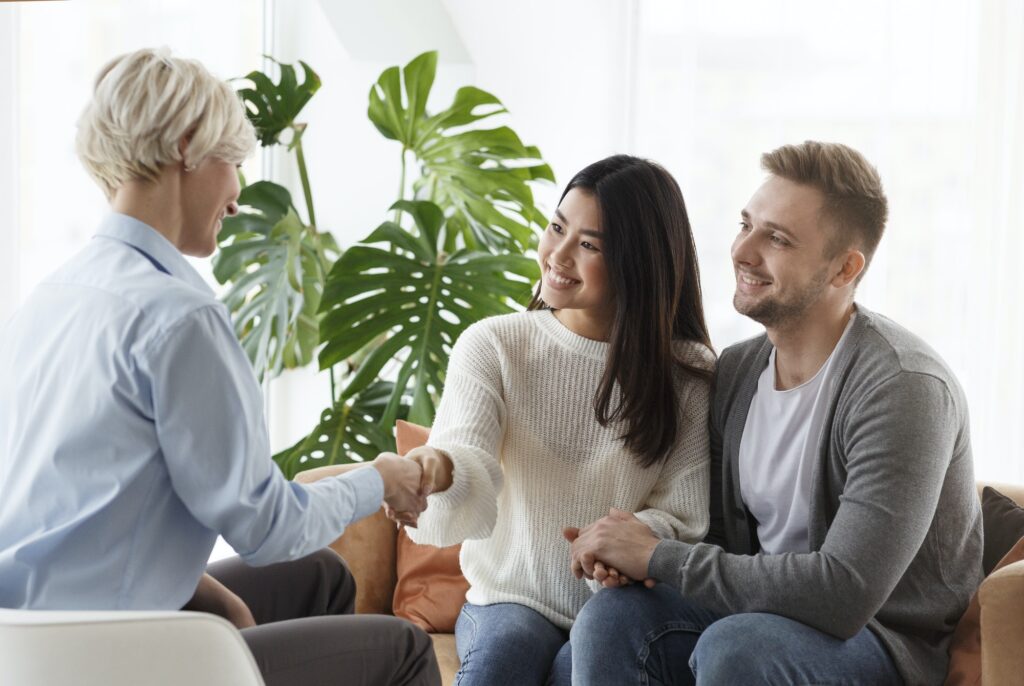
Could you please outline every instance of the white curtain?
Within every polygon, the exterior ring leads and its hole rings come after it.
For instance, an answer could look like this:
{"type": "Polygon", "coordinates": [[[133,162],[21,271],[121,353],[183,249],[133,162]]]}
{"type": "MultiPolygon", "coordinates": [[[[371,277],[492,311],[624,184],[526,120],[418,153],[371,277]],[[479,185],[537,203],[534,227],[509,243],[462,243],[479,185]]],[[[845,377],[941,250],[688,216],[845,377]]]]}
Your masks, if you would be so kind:
{"type": "Polygon", "coordinates": [[[1019,0],[934,3],[918,0],[824,3],[802,0],[774,3],[691,3],[655,0],[640,2],[639,59],[636,74],[638,152],[664,162],[680,179],[694,224],[713,342],[720,348],[759,331],[759,327],[736,314],[731,307],[733,279],[728,252],[740,210],[762,179],[757,156],[781,144],[811,139],[842,141],[861,150],[879,169],[890,200],[890,225],[861,288],[857,300],[921,335],[946,360],[965,388],[972,417],[972,435],[977,478],[1024,482],[1024,282],[1016,265],[1024,247],[1021,195],[1024,191],[1024,113],[1021,83],[1024,58],[1024,4],[1019,0]]]}
{"type": "Polygon", "coordinates": [[[1024,481],[1024,278],[1020,264],[1024,253],[1024,39],[1024,3],[1017,0],[992,0],[981,3],[977,42],[976,107],[972,177],[971,216],[962,231],[963,256],[970,266],[965,280],[949,284],[949,288],[969,293],[965,319],[953,323],[965,344],[960,359],[971,404],[976,470],[980,476],[1019,483],[1024,481]]]}

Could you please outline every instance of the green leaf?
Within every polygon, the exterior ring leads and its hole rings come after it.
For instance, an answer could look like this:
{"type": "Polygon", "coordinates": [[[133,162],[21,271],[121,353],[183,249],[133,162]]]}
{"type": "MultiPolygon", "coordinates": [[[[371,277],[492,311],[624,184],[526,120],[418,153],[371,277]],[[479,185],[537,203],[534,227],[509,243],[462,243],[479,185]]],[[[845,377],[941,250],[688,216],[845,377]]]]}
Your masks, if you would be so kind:
{"type": "Polygon", "coordinates": [[[380,452],[395,450],[394,441],[390,433],[381,428],[380,419],[392,390],[392,384],[385,382],[377,382],[353,397],[342,400],[322,413],[319,423],[309,435],[287,449],[275,454],[274,458],[286,477],[292,479],[299,472],[316,467],[373,460],[380,452]]]}
{"type": "Polygon", "coordinates": [[[404,405],[409,405],[409,416],[429,425],[443,389],[444,374],[452,345],[465,328],[484,317],[511,312],[530,299],[532,283],[540,276],[535,260],[518,255],[493,255],[464,249],[448,255],[443,248],[448,243],[447,228],[441,209],[426,201],[399,202],[392,206],[410,218],[418,238],[412,240],[398,224],[385,222],[361,243],[348,249],[329,272],[321,306],[320,339],[326,343],[318,355],[322,370],[363,351],[362,359],[341,396],[357,395],[370,386],[389,365],[398,365],[398,376],[381,419],[381,426],[390,427],[404,405]],[[377,247],[378,242],[393,247],[377,247]]]}
{"type": "Polygon", "coordinates": [[[219,283],[231,285],[222,300],[231,312],[237,335],[258,376],[278,374],[284,368],[302,367],[312,361],[319,339],[319,307],[326,275],[325,259],[321,252],[324,236],[302,225],[292,206],[290,195],[286,189],[270,182],[258,182],[244,188],[239,196],[240,214],[225,219],[218,240],[221,248],[213,260],[214,274],[219,283]]]}
{"type": "Polygon", "coordinates": [[[320,77],[304,62],[298,61],[304,73],[302,83],[298,82],[295,67],[289,64],[284,64],[274,60],[280,70],[280,79],[276,85],[264,72],[254,71],[243,77],[252,84],[237,91],[245,104],[248,115],[263,146],[270,146],[280,142],[280,136],[283,131],[295,125],[296,119],[301,111],[321,86],[320,77]]]}
{"type": "Polygon", "coordinates": [[[405,148],[413,151],[420,164],[421,174],[413,186],[417,198],[438,204],[450,220],[449,229],[459,235],[466,246],[498,251],[519,252],[535,244],[536,229],[544,227],[545,219],[535,204],[529,183],[554,180],[553,170],[542,160],[537,147],[524,145],[513,131],[507,127],[461,130],[467,126],[507,111],[495,96],[475,87],[460,88],[449,108],[430,116],[424,107],[436,74],[437,54],[429,51],[417,57],[402,69],[395,67],[385,70],[370,91],[368,113],[370,120],[385,137],[401,142],[405,148]]]}

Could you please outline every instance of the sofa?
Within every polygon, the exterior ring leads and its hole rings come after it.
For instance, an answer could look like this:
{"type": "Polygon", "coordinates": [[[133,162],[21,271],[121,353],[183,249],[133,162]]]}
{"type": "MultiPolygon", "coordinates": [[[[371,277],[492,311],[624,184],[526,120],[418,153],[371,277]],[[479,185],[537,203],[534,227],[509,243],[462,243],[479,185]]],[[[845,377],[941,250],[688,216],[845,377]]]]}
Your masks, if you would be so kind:
{"type": "MultiPolygon", "coordinates": [[[[981,606],[982,676],[984,684],[998,685],[1024,683],[1024,560],[1007,566],[993,573],[983,582],[979,596],[981,606]]],[[[396,557],[397,528],[381,511],[352,525],[331,546],[347,563],[357,581],[356,613],[391,614],[396,582],[396,557]]],[[[453,633],[431,633],[444,684],[452,684],[459,665],[453,633]]],[[[984,485],[991,486],[1024,507],[1024,485],[978,483],[979,498],[984,485]]],[[[338,472],[337,466],[310,470],[299,474],[295,480],[308,483],[338,472]]],[[[364,467],[360,464],[345,465],[344,470],[364,467]]]]}

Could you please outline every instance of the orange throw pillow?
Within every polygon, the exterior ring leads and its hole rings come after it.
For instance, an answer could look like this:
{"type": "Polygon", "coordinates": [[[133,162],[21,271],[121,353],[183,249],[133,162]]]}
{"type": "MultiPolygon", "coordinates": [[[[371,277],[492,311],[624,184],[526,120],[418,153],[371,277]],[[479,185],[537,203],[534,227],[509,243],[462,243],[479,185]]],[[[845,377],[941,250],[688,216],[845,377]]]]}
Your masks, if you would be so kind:
{"type": "MultiPolygon", "coordinates": [[[[949,649],[950,659],[945,686],[979,686],[981,682],[981,641],[980,606],[977,591],[972,598],[966,611],[956,627],[949,649]]],[[[993,569],[992,572],[1024,559],[1024,538],[1021,538],[993,569]]]]}
{"type": "MultiPolygon", "coordinates": [[[[414,543],[407,535],[403,526],[398,533],[396,556],[397,579],[393,600],[393,614],[410,621],[431,633],[452,633],[469,585],[461,573],[459,562],[460,544],[442,548],[414,543]]],[[[412,449],[426,444],[430,429],[399,420],[396,424],[397,453],[404,455],[412,449]]]]}

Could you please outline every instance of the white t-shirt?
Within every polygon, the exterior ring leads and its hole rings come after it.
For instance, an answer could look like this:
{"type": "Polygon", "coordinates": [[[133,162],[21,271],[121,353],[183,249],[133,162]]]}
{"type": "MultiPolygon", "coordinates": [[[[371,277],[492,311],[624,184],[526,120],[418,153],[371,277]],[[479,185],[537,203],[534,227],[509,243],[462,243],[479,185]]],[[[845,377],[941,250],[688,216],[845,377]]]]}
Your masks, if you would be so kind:
{"type": "Polygon", "coordinates": [[[739,472],[741,492],[744,503],[758,522],[758,537],[763,551],[770,554],[789,552],[809,553],[808,528],[808,505],[814,466],[833,379],[832,363],[846,339],[856,315],[854,313],[833,351],[813,378],[794,388],[780,391],[775,388],[776,366],[776,350],[772,349],[767,366],[760,376],[757,389],[748,412],[739,452],[739,472]]]}

